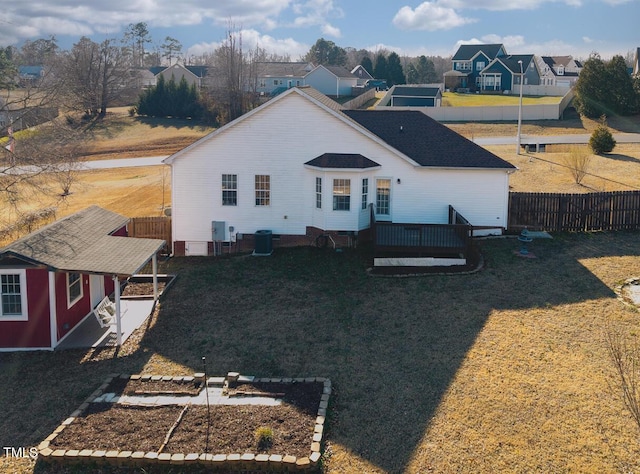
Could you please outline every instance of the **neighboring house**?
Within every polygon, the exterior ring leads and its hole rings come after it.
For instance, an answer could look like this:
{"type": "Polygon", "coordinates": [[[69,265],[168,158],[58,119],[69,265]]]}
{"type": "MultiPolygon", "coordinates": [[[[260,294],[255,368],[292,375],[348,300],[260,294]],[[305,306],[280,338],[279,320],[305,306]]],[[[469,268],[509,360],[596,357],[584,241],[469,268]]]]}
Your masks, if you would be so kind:
{"type": "Polygon", "coordinates": [[[508,55],[507,54],[503,44],[465,44],[460,46],[452,58],[452,70],[445,73],[444,76],[445,87],[450,90],[456,90],[461,89],[467,91],[474,91],[479,89],[480,73],[488,66],[490,62],[499,57],[508,55]]]}
{"type": "Polygon", "coordinates": [[[521,75],[524,79],[524,85],[539,85],[540,81],[540,75],[536,65],[534,55],[529,54],[527,55],[509,55],[497,57],[481,71],[478,83],[479,90],[486,92],[512,92],[521,82],[521,75]]]}
{"type": "Polygon", "coordinates": [[[307,74],[315,68],[314,64],[307,62],[259,62],[256,66],[257,87],[255,91],[261,95],[276,95],[292,87],[304,85],[304,79],[307,74]]]}
{"type": "Polygon", "coordinates": [[[361,87],[367,85],[368,80],[374,79],[372,75],[360,64],[351,70],[351,74],[357,78],[357,86],[361,87]]]}
{"type": "Polygon", "coordinates": [[[582,64],[578,61],[574,60],[571,56],[540,56],[537,60],[538,68],[540,72],[540,84],[547,86],[565,87],[569,88],[576,84],[580,72],[582,68],[582,64]]]}
{"type": "Polygon", "coordinates": [[[45,71],[43,66],[19,66],[18,69],[19,83],[20,87],[37,86],[40,82],[44,76],[45,71]]]}
{"type": "Polygon", "coordinates": [[[485,227],[484,233],[502,233],[507,224],[509,175],[515,167],[418,111],[395,111],[345,110],[338,104],[312,88],[292,88],[169,157],[164,162],[172,167],[172,215],[173,251],[175,255],[215,255],[216,240],[245,249],[263,231],[269,231],[282,245],[311,244],[318,236],[330,234],[338,246],[347,239],[364,239],[370,226],[372,207],[377,221],[447,224],[450,205],[467,218],[472,225],[485,227]]]}
{"type": "Polygon", "coordinates": [[[200,89],[204,84],[204,81],[207,75],[207,67],[203,66],[187,66],[177,63],[168,67],[156,67],[150,68],[150,71],[154,73],[157,82],[158,76],[163,76],[164,80],[167,82],[173,78],[176,83],[180,83],[183,77],[185,78],[189,86],[194,85],[200,89]]]}
{"type": "Polygon", "coordinates": [[[312,87],[323,94],[333,98],[353,96],[353,90],[358,84],[358,78],[345,68],[341,66],[329,66],[319,65],[307,74],[304,78],[304,84],[312,87]]]}
{"type": "Polygon", "coordinates": [[[442,100],[442,89],[436,85],[432,86],[414,85],[395,85],[388,93],[389,99],[387,105],[393,107],[440,107],[442,100]]]}
{"type": "Polygon", "coordinates": [[[96,206],[93,206],[48,225],[16,241],[0,250],[0,351],[47,349],[55,349],[85,317],[92,317],[92,310],[107,296],[115,291],[117,304],[119,296],[120,280],[136,273],[150,260],[156,261],[156,255],[164,245],[164,240],[131,238],[126,237],[128,218],[96,206]]]}

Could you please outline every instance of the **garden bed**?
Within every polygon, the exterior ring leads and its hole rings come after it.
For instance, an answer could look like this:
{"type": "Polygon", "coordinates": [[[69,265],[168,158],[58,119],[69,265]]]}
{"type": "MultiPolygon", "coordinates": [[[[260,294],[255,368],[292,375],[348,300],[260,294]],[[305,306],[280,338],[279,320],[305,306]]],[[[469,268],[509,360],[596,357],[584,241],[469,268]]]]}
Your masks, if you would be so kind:
{"type": "MultiPolygon", "coordinates": [[[[129,277],[121,291],[121,297],[130,299],[143,298],[153,298],[153,275],[140,274],[129,277]]],[[[173,283],[176,277],[175,275],[159,274],[161,275],[157,275],[157,287],[159,296],[163,295],[173,283]]]]}
{"type": "Polygon", "coordinates": [[[120,466],[142,466],[160,464],[190,464],[222,469],[263,469],[275,470],[308,469],[318,465],[327,406],[331,388],[330,381],[323,378],[291,379],[256,379],[242,376],[239,380],[218,377],[210,378],[205,392],[203,373],[191,377],[123,376],[110,378],[97,390],[38,447],[42,461],[49,463],[102,463],[120,466]]]}

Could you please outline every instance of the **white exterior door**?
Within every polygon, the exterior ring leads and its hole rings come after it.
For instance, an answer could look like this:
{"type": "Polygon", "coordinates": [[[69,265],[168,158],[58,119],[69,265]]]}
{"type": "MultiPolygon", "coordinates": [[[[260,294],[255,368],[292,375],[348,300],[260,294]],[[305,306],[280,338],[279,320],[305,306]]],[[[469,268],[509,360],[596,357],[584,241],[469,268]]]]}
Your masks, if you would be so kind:
{"type": "Polygon", "coordinates": [[[92,308],[95,308],[105,296],[104,283],[104,277],[100,275],[90,275],[90,288],[91,302],[92,308]]]}
{"type": "Polygon", "coordinates": [[[376,200],[375,204],[376,214],[376,219],[390,221],[391,219],[391,178],[376,178],[376,200]]]}

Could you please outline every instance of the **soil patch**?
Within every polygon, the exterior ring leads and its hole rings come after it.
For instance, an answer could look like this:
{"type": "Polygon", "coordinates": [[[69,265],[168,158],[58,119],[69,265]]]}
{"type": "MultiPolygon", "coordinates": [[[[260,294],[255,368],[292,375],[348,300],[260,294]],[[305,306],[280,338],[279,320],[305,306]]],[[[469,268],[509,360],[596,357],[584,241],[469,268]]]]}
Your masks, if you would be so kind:
{"type": "MultiPolygon", "coordinates": [[[[278,406],[250,405],[189,405],[179,421],[180,416],[184,409],[182,405],[159,405],[149,406],[114,403],[92,402],[86,410],[63,430],[50,444],[51,449],[142,451],[146,452],[231,454],[235,453],[276,454],[302,457],[310,455],[317,414],[324,386],[321,382],[299,383],[255,382],[241,384],[229,391],[229,398],[240,398],[250,396],[274,396],[284,401],[278,406]],[[270,446],[258,445],[255,433],[260,426],[270,428],[274,434],[270,446]],[[166,446],[161,448],[172,426],[173,431],[166,446]]],[[[185,381],[165,380],[133,380],[116,378],[103,392],[119,395],[148,395],[150,400],[159,394],[197,395],[203,387],[190,380],[185,381]]]]}

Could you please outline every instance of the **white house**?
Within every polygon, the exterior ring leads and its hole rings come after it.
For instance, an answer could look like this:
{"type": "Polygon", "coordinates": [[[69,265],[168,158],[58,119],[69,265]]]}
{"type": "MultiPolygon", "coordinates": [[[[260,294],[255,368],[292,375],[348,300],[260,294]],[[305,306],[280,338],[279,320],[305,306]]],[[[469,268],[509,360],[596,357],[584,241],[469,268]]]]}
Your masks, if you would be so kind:
{"type": "Polygon", "coordinates": [[[318,235],[328,234],[337,238],[360,238],[369,229],[372,204],[377,220],[404,223],[448,223],[449,205],[453,207],[475,226],[484,226],[487,233],[501,233],[507,224],[509,176],[515,167],[418,111],[397,111],[343,110],[341,106],[312,88],[291,88],[268,102],[209,134],[164,161],[172,167],[172,213],[173,251],[175,255],[204,255],[218,252],[216,240],[231,248],[250,244],[259,231],[268,230],[284,245],[312,243],[318,235]]]}
{"type": "Polygon", "coordinates": [[[312,87],[325,95],[335,97],[340,97],[351,96],[354,88],[358,86],[358,78],[345,68],[341,66],[329,66],[319,65],[307,74],[304,79],[304,84],[312,87]]]}

